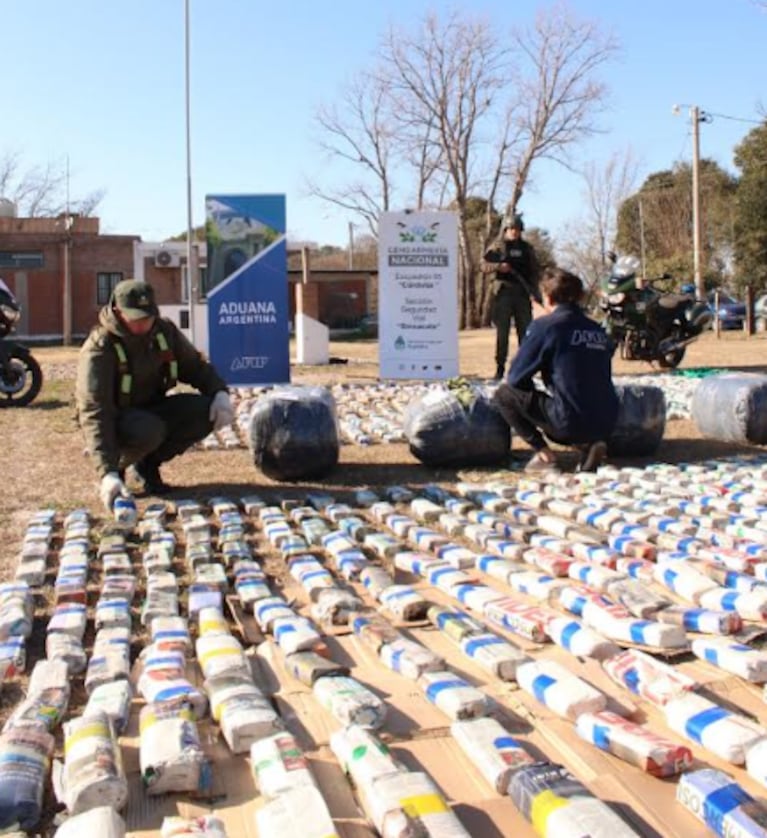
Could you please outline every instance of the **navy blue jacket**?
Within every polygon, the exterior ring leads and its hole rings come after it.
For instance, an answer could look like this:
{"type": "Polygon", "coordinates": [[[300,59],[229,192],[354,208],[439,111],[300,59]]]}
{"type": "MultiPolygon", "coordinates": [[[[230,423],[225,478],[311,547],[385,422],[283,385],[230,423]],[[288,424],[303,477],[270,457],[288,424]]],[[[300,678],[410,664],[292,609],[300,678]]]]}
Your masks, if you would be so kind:
{"type": "Polygon", "coordinates": [[[559,304],[553,312],[532,322],[510,367],[507,379],[511,387],[527,390],[533,389],[533,376],[539,371],[551,396],[544,408],[557,441],[568,443],[582,443],[609,438],[618,416],[618,398],[612,383],[611,368],[613,345],[602,327],[586,316],[579,306],[572,304],[559,304]]]}

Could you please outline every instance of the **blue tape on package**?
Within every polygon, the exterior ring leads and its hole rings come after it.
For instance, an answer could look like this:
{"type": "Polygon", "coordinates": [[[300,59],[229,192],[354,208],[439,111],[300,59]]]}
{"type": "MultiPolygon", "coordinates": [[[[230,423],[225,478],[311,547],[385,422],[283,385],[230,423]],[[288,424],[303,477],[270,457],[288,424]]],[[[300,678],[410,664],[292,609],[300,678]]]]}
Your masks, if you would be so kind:
{"type": "Polygon", "coordinates": [[[577,568],[577,578],[584,583],[587,582],[588,578],[591,574],[592,568],[587,566],[588,567],[583,567],[577,568]]]}
{"type": "Polygon", "coordinates": [[[485,636],[470,640],[464,645],[463,649],[466,654],[473,657],[476,650],[487,646],[503,644],[506,642],[502,638],[495,636],[485,636]]]}
{"type": "Polygon", "coordinates": [[[736,609],[737,601],[740,596],[740,592],[734,591],[733,592],[726,594],[720,599],[720,608],[725,611],[735,611],[736,609]]]}
{"type": "Polygon", "coordinates": [[[676,523],[676,519],[670,518],[663,518],[656,522],[655,527],[661,532],[666,532],[676,523]]]}
{"type": "Polygon", "coordinates": [[[563,629],[561,633],[561,645],[565,648],[569,650],[571,649],[572,638],[581,630],[581,625],[573,620],[567,624],[563,629]]]}
{"type": "Polygon", "coordinates": [[[591,513],[586,516],[585,523],[589,526],[595,526],[596,524],[603,515],[608,511],[604,509],[598,509],[591,513]]]}
{"type": "Polygon", "coordinates": [[[568,610],[577,616],[582,616],[584,608],[588,601],[586,597],[582,596],[577,596],[573,602],[568,605],[568,610]]]}
{"type": "Polygon", "coordinates": [[[680,539],[677,545],[678,549],[686,553],[688,552],[689,548],[693,546],[698,543],[698,539],[690,537],[680,539]]]}
{"type": "Polygon", "coordinates": [[[331,575],[328,571],[323,569],[311,571],[310,572],[302,575],[300,580],[302,584],[308,580],[314,579],[320,577],[333,579],[331,575]]]}
{"type": "Polygon", "coordinates": [[[458,611],[445,611],[438,614],[436,622],[439,629],[444,629],[447,624],[454,621],[461,621],[466,615],[458,611]]]}
{"type": "Polygon", "coordinates": [[[460,602],[464,603],[466,599],[472,592],[477,590],[479,586],[470,584],[462,584],[454,587],[452,590],[460,602]]]}
{"type": "Polygon", "coordinates": [[[464,681],[458,678],[435,682],[429,685],[426,690],[426,697],[433,703],[435,703],[437,695],[447,689],[461,688],[470,686],[464,681]]]}
{"type": "Polygon", "coordinates": [[[609,728],[604,725],[597,724],[593,726],[591,733],[593,743],[602,750],[609,751],[610,745],[609,728]]]}
{"type": "Polygon", "coordinates": [[[706,648],[704,652],[704,660],[718,667],[718,650],[715,648],[706,648]]]}
{"type": "Polygon", "coordinates": [[[504,560],[496,556],[489,555],[485,554],[480,556],[477,561],[477,566],[480,571],[487,572],[490,566],[496,563],[504,560]]]}
{"type": "Polygon", "coordinates": [[[654,624],[649,621],[636,621],[631,624],[630,629],[630,635],[632,642],[642,644],[645,642],[644,637],[645,630],[650,626],[654,624]]]}
{"type": "Polygon", "coordinates": [[[752,802],[753,798],[735,782],[718,789],[705,797],[703,808],[703,815],[705,823],[719,835],[724,835],[724,817],[730,812],[743,804],[752,802]]]}
{"type": "Polygon", "coordinates": [[[153,696],[153,701],[158,702],[169,701],[180,696],[186,696],[197,691],[190,685],[182,686],[184,685],[162,689],[153,696]]]}
{"type": "Polygon", "coordinates": [[[360,633],[361,629],[370,624],[371,621],[366,617],[360,617],[353,618],[352,626],[354,633],[360,633]]]}
{"type": "Polygon", "coordinates": [[[534,679],[531,686],[533,694],[540,703],[545,704],[545,691],[552,685],[556,683],[556,679],[544,674],[541,674],[534,679]]]}
{"type": "Polygon", "coordinates": [[[699,630],[701,616],[705,613],[703,609],[691,609],[683,612],[683,626],[686,630],[697,631],[699,630]]]}
{"type": "Polygon", "coordinates": [[[623,681],[628,689],[635,694],[639,694],[639,688],[640,680],[638,672],[636,668],[632,668],[625,671],[623,675],[623,681]]]}
{"type": "Polygon", "coordinates": [[[456,569],[452,567],[446,568],[439,568],[433,571],[429,575],[429,584],[437,584],[439,579],[443,576],[447,574],[452,574],[456,572],[456,569]]]}
{"type": "Polygon", "coordinates": [[[673,588],[674,582],[678,576],[678,572],[672,569],[666,569],[663,573],[663,581],[668,587],[673,588]]]}
{"type": "Polygon", "coordinates": [[[501,736],[493,740],[493,745],[496,749],[513,748],[522,748],[521,743],[510,736],[501,736]]]}
{"type": "Polygon", "coordinates": [[[382,599],[386,602],[393,600],[398,599],[413,595],[415,593],[413,589],[409,587],[407,587],[401,590],[390,592],[383,592],[382,599]]]}
{"type": "Polygon", "coordinates": [[[731,715],[728,711],[721,707],[716,706],[708,709],[697,714],[688,719],[685,725],[685,732],[688,737],[701,744],[702,734],[709,725],[718,721],[731,715]]]}
{"type": "Polygon", "coordinates": [[[391,668],[395,671],[400,671],[400,661],[404,653],[404,649],[396,649],[392,654],[390,660],[391,668]]]}

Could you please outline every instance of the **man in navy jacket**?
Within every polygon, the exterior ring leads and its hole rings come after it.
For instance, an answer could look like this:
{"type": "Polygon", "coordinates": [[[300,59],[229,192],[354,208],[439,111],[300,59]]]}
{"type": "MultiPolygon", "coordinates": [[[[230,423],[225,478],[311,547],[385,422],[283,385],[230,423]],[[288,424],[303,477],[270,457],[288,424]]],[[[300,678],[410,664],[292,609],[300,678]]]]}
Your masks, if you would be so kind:
{"type": "Polygon", "coordinates": [[[618,412],[618,399],[611,378],[611,360],[614,347],[604,330],[584,313],[579,304],[584,292],[582,281],[575,275],[559,268],[546,268],[540,284],[545,314],[532,322],[510,367],[506,382],[500,385],[494,397],[496,405],[513,430],[536,451],[526,468],[529,472],[557,468],[556,456],[547,444],[546,437],[557,443],[577,446],[581,452],[580,470],[594,471],[607,455],[607,441],[616,423],[618,412]],[[539,372],[546,391],[537,389],[533,379],[539,372]]]}

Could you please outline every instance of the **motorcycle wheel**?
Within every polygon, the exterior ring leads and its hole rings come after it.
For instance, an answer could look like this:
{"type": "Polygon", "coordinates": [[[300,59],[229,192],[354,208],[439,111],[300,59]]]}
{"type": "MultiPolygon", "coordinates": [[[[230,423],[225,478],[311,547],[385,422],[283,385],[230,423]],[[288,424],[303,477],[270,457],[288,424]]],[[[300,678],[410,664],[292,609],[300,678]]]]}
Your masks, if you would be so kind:
{"type": "Polygon", "coordinates": [[[32,356],[12,350],[10,356],[6,371],[0,370],[0,407],[22,407],[31,403],[37,396],[41,389],[43,381],[42,371],[38,363],[32,356]]]}
{"type": "Polygon", "coordinates": [[[658,360],[661,367],[670,369],[675,368],[680,364],[684,357],[686,349],[686,347],[681,347],[681,348],[671,351],[659,356],[658,360]]]}

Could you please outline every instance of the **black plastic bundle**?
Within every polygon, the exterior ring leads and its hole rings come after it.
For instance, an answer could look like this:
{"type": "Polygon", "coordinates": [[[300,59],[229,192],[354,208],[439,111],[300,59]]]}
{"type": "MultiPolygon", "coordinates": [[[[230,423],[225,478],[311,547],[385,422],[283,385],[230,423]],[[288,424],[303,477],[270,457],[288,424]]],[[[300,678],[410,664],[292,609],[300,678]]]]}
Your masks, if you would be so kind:
{"type": "Polygon", "coordinates": [[[692,417],[700,432],[707,437],[723,441],[758,444],[767,444],[767,376],[753,373],[724,373],[702,379],[694,391],[691,408],[692,417]]]}
{"type": "Polygon", "coordinates": [[[271,478],[279,480],[294,480],[325,475],[337,464],[339,455],[339,441],[335,403],[330,392],[323,387],[283,387],[271,391],[259,398],[251,413],[249,438],[255,465],[271,478]]]}
{"type": "Polygon", "coordinates": [[[404,431],[411,453],[424,464],[432,466],[481,466],[507,463],[511,437],[509,426],[487,396],[479,391],[444,389],[431,391],[410,404],[404,416],[404,431]]]}
{"type": "Polygon", "coordinates": [[[662,441],[665,429],[666,415],[665,397],[662,389],[655,386],[629,385],[616,385],[615,389],[618,395],[620,404],[617,424],[608,442],[608,454],[622,456],[640,456],[654,453],[662,441]]]}

